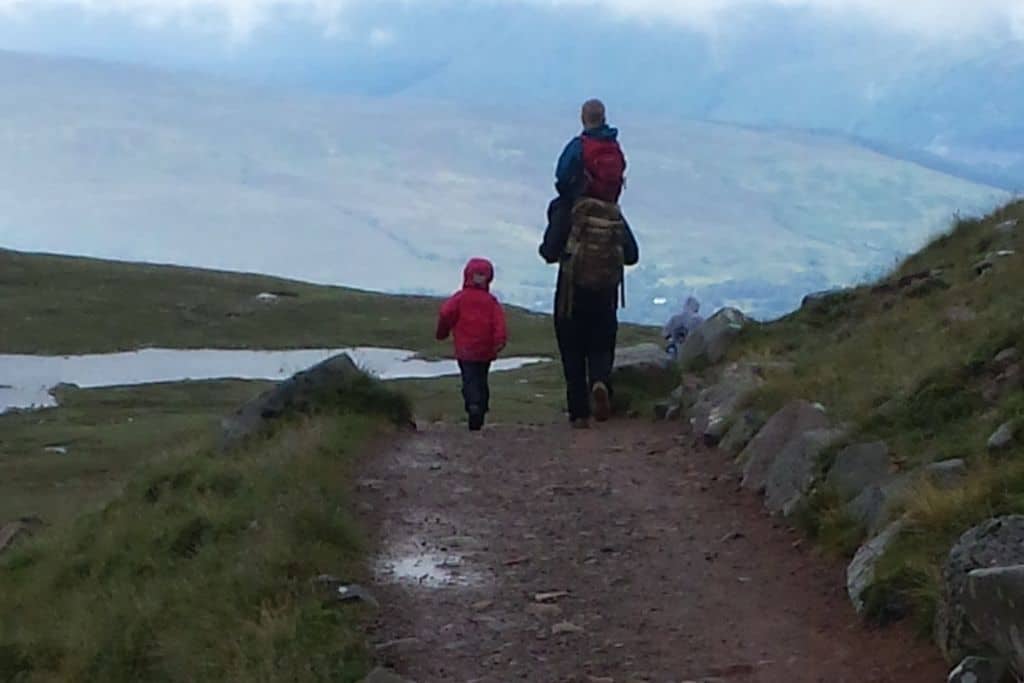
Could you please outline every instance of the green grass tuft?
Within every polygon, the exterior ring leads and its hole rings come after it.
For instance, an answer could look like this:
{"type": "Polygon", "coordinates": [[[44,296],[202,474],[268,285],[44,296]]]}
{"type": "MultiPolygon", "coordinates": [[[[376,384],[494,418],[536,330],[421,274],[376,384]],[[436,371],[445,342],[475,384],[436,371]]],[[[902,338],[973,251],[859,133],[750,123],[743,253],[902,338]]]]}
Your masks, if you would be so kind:
{"type": "Polygon", "coordinates": [[[0,562],[0,673],[3,679],[29,682],[70,681],[312,681],[360,681],[370,662],[358,627],[363,615],[358,607],[327,604],[309,581],[324,572],[357,580],[363,573],[361,537],[349,513],[350,475],[359,449],[389,421],[407,417],[410,403],[375,380],[354,386],[355,402],[341,401],[334,415],[321,414],[296,423],[228,458],[208,446],[156,460],[141,469],[114,499],[100,509],[13,549],[0,562]]]}

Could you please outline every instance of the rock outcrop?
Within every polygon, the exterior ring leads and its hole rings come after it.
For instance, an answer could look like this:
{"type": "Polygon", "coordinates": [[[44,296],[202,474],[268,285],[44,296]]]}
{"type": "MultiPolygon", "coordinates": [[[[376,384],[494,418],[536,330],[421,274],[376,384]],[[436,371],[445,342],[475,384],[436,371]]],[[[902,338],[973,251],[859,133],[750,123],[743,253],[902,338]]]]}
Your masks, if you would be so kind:
{"type": "Polygon", "coordinates": [[[1006,666],[1005,662],[986,658],[972,656],[964,659],[958,667],[951,672],[948,678],[948,683],[1001,683],[1005,680],[1006,666]]]}
{"type": "Polygon", "coordinates": [[[863,613],[866,607],[864,595],[875,579],[877,565],[879,561],[903,530],[905,522],[897,521],[890,525],[883,531],[860,547],[847,569],[847,592],[858,613],[863,613]]]}
{"type": "Polygon", "coordinates": [[[340,354],[297,374],[242,406],[235,414],[222,420],[222,448],[229,449],[240,444],[250,437],[267,432],[277,420],[293,415],[310,414],[321,408],[337,403],[351,387],[354,382],[367,377],[347,354],[340,354]]]}
{"type": "Polygon", "coordinates": [[[741,406],[746,399],[763,384],[760,367],[750,364],[732,364],[725,368],[717,382],[701,390],[687,412],[691,425],[696,433],[702,436],[708,445],[716,445],[726,434],[741,406]]]}
{"type": "Polygon", "coordinates": [[[849,288],[836,288],[832,289],[815,292],[804,297],[801,303],[801,309],[817,313],[828,311],[831,307],[842,304],[854,298],[856,294],[856,290],[849,288]]]}
{"type": "Polygon", "coordinates": [[[752,322],[742,312],[734,308],[724,308],[705,321],[700,327],[688,336],[679,350],[678,355],[679,363],[685,368],[693,366],[719,363],[724,359],[729,348],[744,328],[752,322]]]}
{"type": "Polygon", "coordinates": [[[1001,451],[1007,449],[1014,443],[1017,429],[1015,422],[1010,421],[1003,424],[992,434],[987,443],[987,446],[990,451],[1001,451]]]}
{"type": "Polygon", "coordinates": [[[1024,676],[1024,564],[1018,565],[973,570],[968,574],[963,606],[964,612],[979,639],[1006,660],[1018,676],[1024,676]]]}
{"type": "Polygon", "coordinates": [[[883,481],[868,486],[843,508],[846,514],[863,526],[870,533],[874,533],[881,529],[890,518],[912,486],[914,480],[911,475],[905,473],[892,476],[883,481]]]}
{"type": "Polygon", "coordinates": [[[840,452],[829,472],[828,483],[846,500],[851,500],[871,485],[880,484],[890,477],[891,462],[888,444],[882,441],[868,443],[856,444],[847,447],[840,452]]]}
{"type": "Polygon", "coordinates": [[[756,435],[765,423],[763,416],[756,411],[746,410],[735,416],[729,429],[718,445],[720,449],[732,457],[737,457],[756,435]]]}
{"type": "Polygon", "coordinates": [[[921,473],[923,480],[939,489],[948,490],[957,488],[962,485],[968,474],[966,461],[962,459],[952,459],[931,464],[922,468],[921,473]]]}
{"type": "Polygon", "coordinates": [[[659,373],[671,367],[673,362],[666,353],[659,345],[652,343],[646,343],[633,346],[623,347],[616,350],[614,366],[614,371],[619,372],[627,370],[643,373],[659,373]]]}
{"type": "Polygon", "coordinates": [[[739,460],[743,465],[743,475],[742,484],[745,488],[761,492],[766,488],[773,465],[779,454],[792,442],[799,440],[804,433],[813,431],[826,429],[830,426],[828,417],[821,407],[801,400],[790,403],[773,415],[740,454],[739,460]]]}
{"type": "Polygon", "coordinates": [[[838,427],[806,431],[798,434],[788,442],[771,464],[765,484],[765,507],[773,513],[789,516],[798,509],[817,478],[819,461],[824,451],[839,442],[844,437],[845,431],[838,427]]]}
{"type": "MultiPolygon", "coordinates": [[[[969,655],[983,652],[992,647],[974,627],[968,613],[968,604],[972,605],[972,611],[978,613],[981,602],[969,602],[968,587],[971,573],[977,570],[1024,565],[1024,515],[1014,515],[988,520],[963,534],[948,556],[943,572],[943,595],[937,611],[935,626],[935,639],[949,661],[956,662],[969,655]]],[[[998,581],[990,576],[982,575],[980,583],[988,588],[1003,585],[1001,577],[998,581]]]]}

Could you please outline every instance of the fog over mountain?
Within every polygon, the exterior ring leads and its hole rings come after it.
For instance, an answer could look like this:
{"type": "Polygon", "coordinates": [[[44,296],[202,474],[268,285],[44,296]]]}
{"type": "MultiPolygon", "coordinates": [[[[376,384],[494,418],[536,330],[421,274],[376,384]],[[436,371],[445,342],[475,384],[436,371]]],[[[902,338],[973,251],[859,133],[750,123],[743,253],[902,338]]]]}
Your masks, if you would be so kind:
{"type": "MultiPolygon", "coordinates": [[[[240,85],[195,74],[8,53],[0,61],[0,246],[257,271],[394,292],[447,293],[460,283],[460,268],[467,256],[489,255],[498,263],[499,293],[510,302],[548,309],[554,273],[535,254],[551,189],[554,158],[577,127],[574,108],[488,107],[402,96],[364,97],[240,85]]],[[[887,265],[947,224],[952,212],[983,210],[1006,196],[1000,190],[900,161],[832,137],[804,132],[742,128],[626,109],[616,117],[632,167],[624,207],[640,237],[644,261],[629,277],[627,318],[654,321],[666,314],[653,300],[697,292],[710,305],[733,303],[766,318],[797,306],[804,292],[853,281],[887,265]]]]}
{"type": "Polygon", "coordinates": [[[1012,0],[587,0],[127,0],[0,0],[0,46],[12,49],[87,56],[206,71],[268,83],[351,94],[393,95],[400,93],[453,100],[463,104],[504,106],[510,101],[539,114],[567,111],[585,97],[599,92],[622,111],[762,126],[831,131],[874,146],[883,152],[1011,190],[1024,188],[1024,5],[1012,0]]]}

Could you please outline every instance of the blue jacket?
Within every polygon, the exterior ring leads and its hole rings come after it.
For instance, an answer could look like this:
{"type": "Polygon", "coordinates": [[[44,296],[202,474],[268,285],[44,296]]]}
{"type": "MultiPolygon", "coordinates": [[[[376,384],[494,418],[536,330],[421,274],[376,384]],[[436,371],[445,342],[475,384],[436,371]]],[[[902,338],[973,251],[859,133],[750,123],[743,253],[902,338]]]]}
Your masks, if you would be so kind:
{"type": "Polygon", "coordinates": [[[556,169],[556,190],[560,196],[576,198],[582,191],[584,179],[582,136],[586,136],[604,140],[617,140],[619,130],[606,124],[600,127],[588,129],[567,144],[558,161],[556,169]]]}

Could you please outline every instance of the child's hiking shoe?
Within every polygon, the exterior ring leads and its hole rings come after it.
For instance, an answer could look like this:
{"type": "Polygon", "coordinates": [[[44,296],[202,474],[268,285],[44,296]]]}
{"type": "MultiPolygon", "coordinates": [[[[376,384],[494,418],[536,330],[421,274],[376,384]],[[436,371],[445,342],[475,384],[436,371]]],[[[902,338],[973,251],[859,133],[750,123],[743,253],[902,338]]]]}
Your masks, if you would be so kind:
{"type": "Polygon", "coordinates": [[[584,430],[590,428],[590,422],[588,418],[579,418],[571,420],[570,424],[572,429],[579,430],[584,430]]]}
{"type": "Polygon", "coordinates": [[[485,422],[485,417],[484,413],[472,409],[468,414],[468,427],[470,431],[481,431],[485,422]]]}
{"type": "Polygon", "coordinates": [[[611,407],[610,393],[606,384],[602,382],[596,382],[592,389],[592,395],[594,415],[595,419],[599,422],[604,422],[610,419],[612,410],[611,407]]]}

